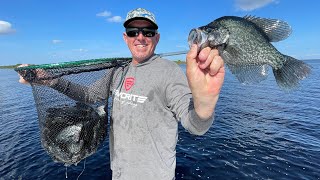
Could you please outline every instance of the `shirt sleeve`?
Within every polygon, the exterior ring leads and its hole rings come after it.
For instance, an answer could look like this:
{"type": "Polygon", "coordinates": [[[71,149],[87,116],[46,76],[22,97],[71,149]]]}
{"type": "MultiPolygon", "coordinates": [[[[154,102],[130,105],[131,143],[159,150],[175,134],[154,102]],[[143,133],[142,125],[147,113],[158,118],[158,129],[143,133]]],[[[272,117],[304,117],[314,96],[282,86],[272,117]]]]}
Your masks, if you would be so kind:
{"type": "Polygon", "coordinates": [[[57,82],[50,86],[50,87],[71,98],[72,99],[86,103],[94,103],[99,101],[103,101],[107,99],[109,94],[109,91],[111,83],[111,78],[109,74],[107,74],[92,84],[88,86],[78,84],[68,80],[61,78],[57,79],[57,82]]]}
{"type": "Polygon", "coordinates": [[[192,95],[190,88],[189,88],[186,76],[182,70],[178,65],[171,73],[168,79],[168,82],[166,90],[166,98],[168,106],[175,115],[177,120],[181,122],[182,125],[189,133],[197,135],[202,135],[207,132],[213,123],[214,119],[214,113],[210,118],[206,119],[201,119],[195,111],[194,106],[192,95]]]}

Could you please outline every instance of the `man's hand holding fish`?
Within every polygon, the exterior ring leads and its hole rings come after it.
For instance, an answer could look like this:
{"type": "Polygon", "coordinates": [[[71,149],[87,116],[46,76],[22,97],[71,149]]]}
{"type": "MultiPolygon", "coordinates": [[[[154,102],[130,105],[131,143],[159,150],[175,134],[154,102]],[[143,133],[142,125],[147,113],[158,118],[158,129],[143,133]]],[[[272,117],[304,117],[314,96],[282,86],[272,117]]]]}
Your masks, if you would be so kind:
{"type": "Polygon", "coordinates": [[[203,49],[199,52],[198,49],[199,47],[195,44],[191,46],[191,50],[187,55],[187,67],[186,71],[189,85],[192,92],[195,109],[198,115],[202,119],[209,119],[214,111],[224,79],[225,72],[224,63],[222,59],[219,55],[218,50],[207,47],[203,49]]]}

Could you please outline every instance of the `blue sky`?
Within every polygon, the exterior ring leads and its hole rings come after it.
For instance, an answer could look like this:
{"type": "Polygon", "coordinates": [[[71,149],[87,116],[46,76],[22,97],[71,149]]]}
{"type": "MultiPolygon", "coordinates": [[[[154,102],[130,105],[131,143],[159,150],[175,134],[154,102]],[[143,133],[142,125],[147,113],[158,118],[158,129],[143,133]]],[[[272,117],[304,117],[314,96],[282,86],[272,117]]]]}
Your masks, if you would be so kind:
{"type": "MultiPolygon", "coordinates": [[[[280,52],[301,59],[320,59],[320,19],[320,1],[314,0],[226,0],[222,1],[204,0],[199,1],[189,0],[170,0],[138,0],[134,1],[124,0],[0,0],[0,65],[8,65],[20,63],[43,64],[109,57],[129,57],[130,53],[122,38],[124,29],[122,25],[128,11],[135,8],[142,7],[152,11],[156,16],[161,37],[155,53],[159,53],[188,50],[187,37],[189,32],[192,28],[204,25],[221,16],[230,15],[238,16],[253,15],[261,17],[286,20],[294,30],[290,37],[283,41],[274,44],[280,52]]],[[[184,60],[186,56],[176,56],[167,58],[184,60]]]]}

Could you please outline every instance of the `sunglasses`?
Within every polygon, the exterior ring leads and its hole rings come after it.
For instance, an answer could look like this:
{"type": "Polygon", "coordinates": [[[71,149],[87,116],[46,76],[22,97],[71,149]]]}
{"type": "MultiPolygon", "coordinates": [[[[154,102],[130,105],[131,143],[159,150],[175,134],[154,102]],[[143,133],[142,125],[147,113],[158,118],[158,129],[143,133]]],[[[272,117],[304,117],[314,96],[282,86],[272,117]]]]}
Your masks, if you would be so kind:
{"type": "Polygon", "coordinates": [[[139,34],[140,31],[144,37],[153,37],[157,34],[157,30],[155,29],[149,28],[145,28],[146,27],[142,28],[126,28],[126,32],[127,36],[132,37],[137,37],[139,34]]]}

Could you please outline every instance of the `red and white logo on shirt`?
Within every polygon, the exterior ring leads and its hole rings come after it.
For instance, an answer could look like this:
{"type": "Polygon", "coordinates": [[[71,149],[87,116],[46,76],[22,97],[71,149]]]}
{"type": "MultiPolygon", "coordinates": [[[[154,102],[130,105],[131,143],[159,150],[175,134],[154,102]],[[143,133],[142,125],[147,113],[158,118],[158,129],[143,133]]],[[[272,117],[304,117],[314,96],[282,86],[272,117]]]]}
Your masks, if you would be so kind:
{"type": "Polygon", "coordinates": [[[133,86],[135,82],[135,78],[133,77],[128,77],[125,79],[124,86],[126,87],[124,87],[126,91],[130,90],[132,86],[133,86]]]}
{"type": "MultiPolygon", "coordinates": [[[[148,99],[148,97],[134,94],[124,92],[118,91],[120,90],[115,90],[114,93],[116,98],[113,100],[119,101],[121,104],[126,105],[130,105],[134,107],[136,107],[138,104],[143,103],[148,99]]],[[[124,88],[127,92],[128,91],[134,86],[135,82],[135,78],[133,77],[126,77],[124,81],[124,88]]]]}

